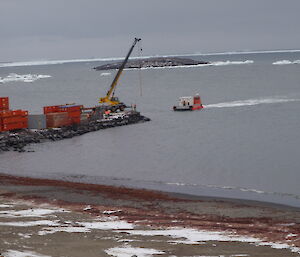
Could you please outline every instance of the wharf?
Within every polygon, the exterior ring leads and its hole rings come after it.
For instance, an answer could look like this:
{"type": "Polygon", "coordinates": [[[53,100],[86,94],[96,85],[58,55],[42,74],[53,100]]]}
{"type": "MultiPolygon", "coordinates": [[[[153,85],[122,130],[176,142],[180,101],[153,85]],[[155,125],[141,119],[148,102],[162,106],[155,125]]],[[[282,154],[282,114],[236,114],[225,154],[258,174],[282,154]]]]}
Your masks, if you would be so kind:
{"type": "Polygon", "coordinates": [[[4,132],[0,133],[0,153],[4,151],[13,151],[24,152],[26,151],[25,147],[30,144],[35,143],[40,143],[50,141],[56,141],[74,137],[82,135],[86,133],[103,129],[145,122],[151,120],[143,115],[136,111],[130,111],[122,113],[117,113],[107,118],[99,120],[89,121],[85,123],[79,124],[73,124],[73,125],[60,128],[35,130],[29,129],[23,129],[12,132],[4,132]]]}

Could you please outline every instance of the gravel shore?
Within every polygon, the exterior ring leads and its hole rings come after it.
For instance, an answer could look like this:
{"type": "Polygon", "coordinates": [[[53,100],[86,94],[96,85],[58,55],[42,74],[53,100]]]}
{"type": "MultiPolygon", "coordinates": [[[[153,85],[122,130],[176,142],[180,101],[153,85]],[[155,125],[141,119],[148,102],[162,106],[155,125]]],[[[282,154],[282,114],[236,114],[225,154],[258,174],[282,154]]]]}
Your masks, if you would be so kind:
{"type": "Polygon", "coordinates": [[[0,256],[33,257],[62,256],[66,257],[93,256],[195,256],[299,256],[300,250],[300,210],[284,206],[234,200],[214,199],[172,194],[146,190],[41,179],[35,179],[0,175],[0,256]]]}

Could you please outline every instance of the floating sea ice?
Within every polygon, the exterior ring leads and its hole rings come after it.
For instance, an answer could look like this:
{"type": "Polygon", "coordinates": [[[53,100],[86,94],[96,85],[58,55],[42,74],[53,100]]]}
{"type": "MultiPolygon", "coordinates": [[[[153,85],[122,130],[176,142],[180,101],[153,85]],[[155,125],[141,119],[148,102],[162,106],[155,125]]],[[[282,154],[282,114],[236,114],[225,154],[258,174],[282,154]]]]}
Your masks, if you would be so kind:
{"type": "Polygon", "coordinates": [[[226,60],[228,61],[224,61],[212,62],[213,67],[214,66],[219,66],[234,65],[249,64],[253,64],[254,62],[253,60],[239,61],[232,61],[226,60]]]}
{"type": "Polygon", "coordinates": [[[4,78],[0,77],[0,83],[17,82],[33,82],[39,79],[49,78],[52,76],[48,75],[44,75],[30,74],[19,75],[14,73],[12,73],[5,77],[4,78]]]}
{"type": "Polygon", "coordinates": [[[300,60],[296,60],[292,61],[288,60],[282,60],[274,62],[273,61],[273,65],[281,65],[296,64],[300,64],[300,60]]]}
{"type": "Polygon", "coordinates": [[[110,73],[101,73],[100,76],[110,76],[112,74],[110,73]]]}

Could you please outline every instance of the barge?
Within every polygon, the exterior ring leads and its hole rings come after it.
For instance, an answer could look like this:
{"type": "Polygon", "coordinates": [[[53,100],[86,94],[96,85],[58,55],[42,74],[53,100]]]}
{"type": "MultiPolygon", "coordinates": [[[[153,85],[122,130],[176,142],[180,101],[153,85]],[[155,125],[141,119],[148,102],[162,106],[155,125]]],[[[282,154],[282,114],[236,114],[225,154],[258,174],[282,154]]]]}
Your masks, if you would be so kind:
{"type": "Polygon", "coordinates": [[[181,97],[179,98],[178,105],[174,106],[173,105],[173,110],[176,111],[188,111],[199,110],[204,108],[202,104],[200,96],[197,94],[194,96],[189,96],[181,97]]]}

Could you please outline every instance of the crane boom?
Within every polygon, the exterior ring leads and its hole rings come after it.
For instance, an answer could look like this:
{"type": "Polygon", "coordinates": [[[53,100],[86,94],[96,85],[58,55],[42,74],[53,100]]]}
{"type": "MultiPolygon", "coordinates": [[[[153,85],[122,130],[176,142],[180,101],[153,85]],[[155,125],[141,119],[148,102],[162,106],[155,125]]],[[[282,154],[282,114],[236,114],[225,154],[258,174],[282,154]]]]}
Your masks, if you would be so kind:
{"type": "Polygon", "coordinates": [[[142,39],[139,38],[135,38],[133,43],[119,69],[107,93],[105,97],[100,98],[99,104],[100,103],[107,103],[111,105],[115,105],[120,103],[117,98],[114,102],[114,100],[113,93],[115,89],[121,74],[124,69],[127,62],[133,50],[133,49],[137,43],[138,42],[142,39]]]}

